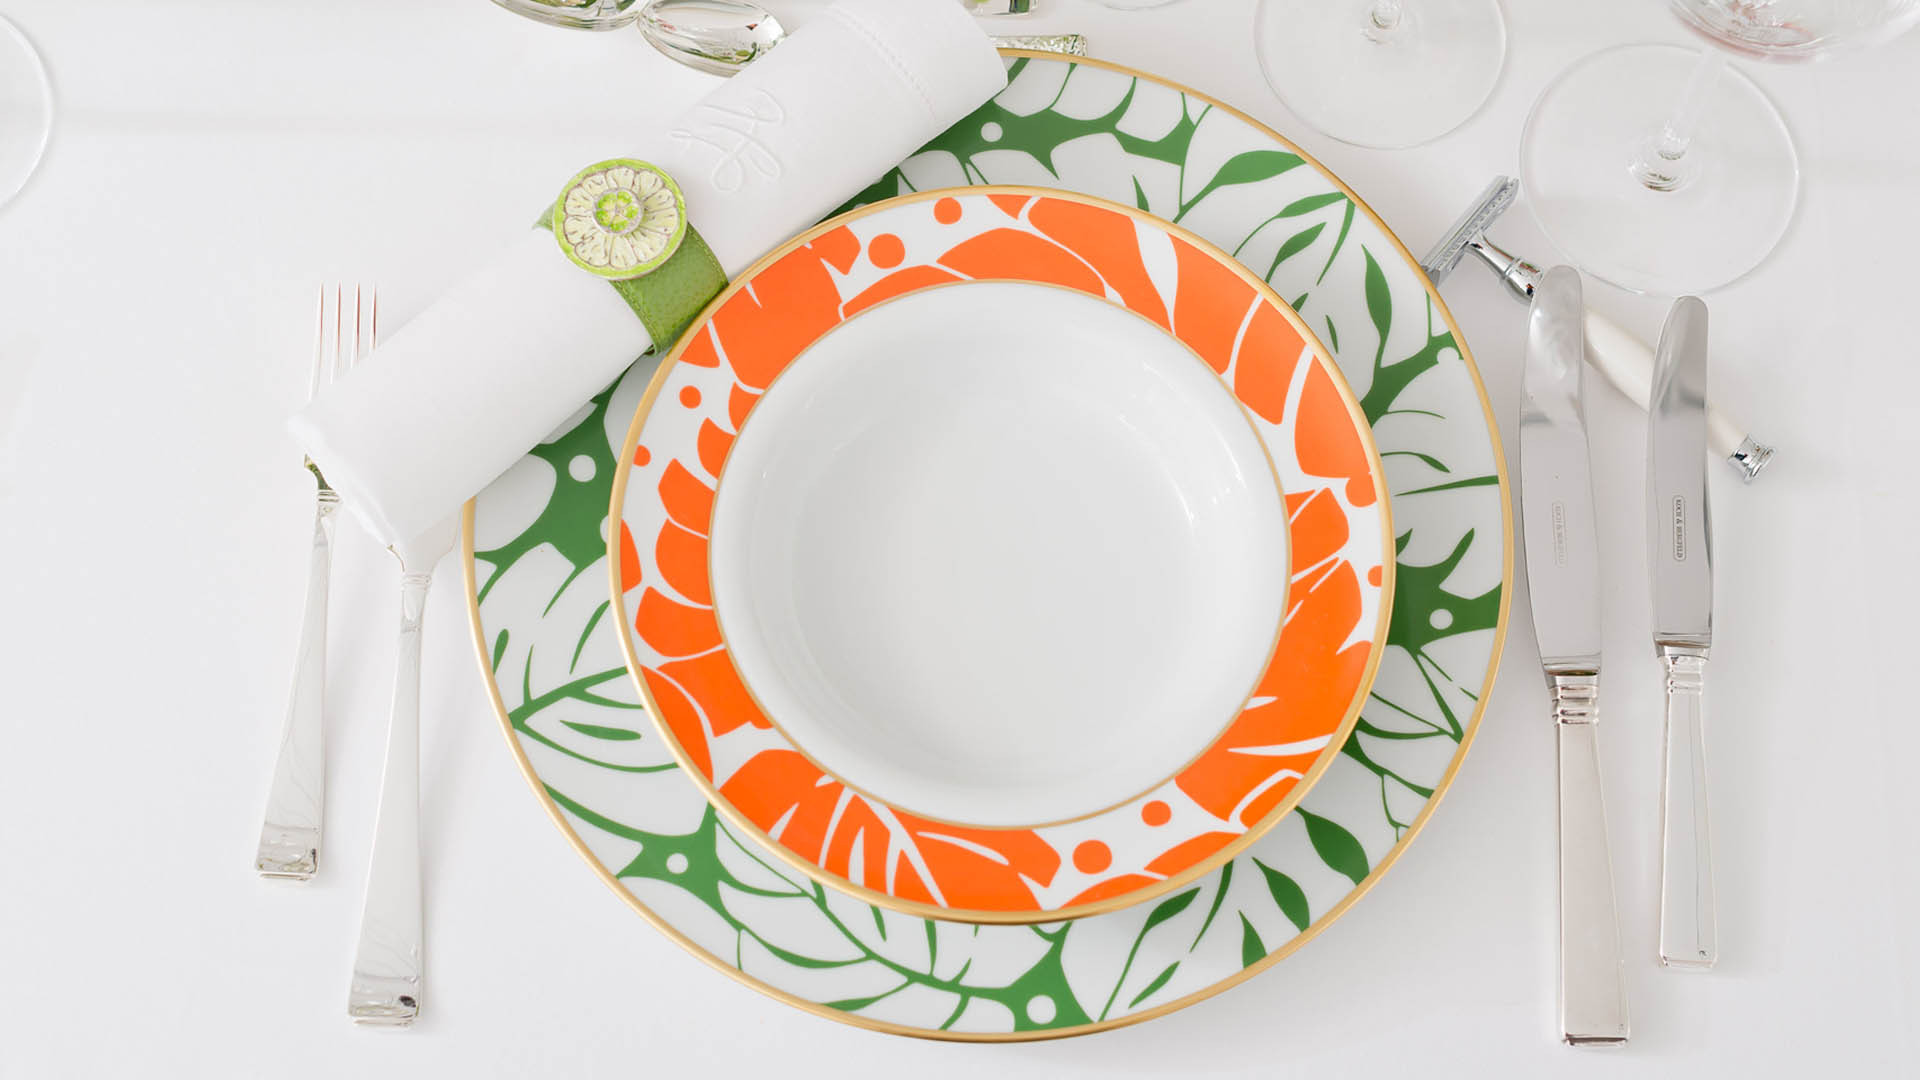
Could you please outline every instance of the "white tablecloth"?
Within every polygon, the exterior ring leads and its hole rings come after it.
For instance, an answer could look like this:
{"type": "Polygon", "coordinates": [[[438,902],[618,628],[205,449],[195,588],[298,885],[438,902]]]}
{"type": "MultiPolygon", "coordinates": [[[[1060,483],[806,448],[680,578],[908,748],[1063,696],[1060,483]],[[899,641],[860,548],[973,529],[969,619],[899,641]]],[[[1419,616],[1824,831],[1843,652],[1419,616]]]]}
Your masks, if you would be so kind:
{"type": "MultiPolygon", "coordinates": [[[[1712,299],[1718,398],[1782,453],[1751,489],[1714,475],[1719,599],[1711,710],[1723,963],[1708,977],[1661,972],[1653,959],[1659,710],[1642,551],[1643,428],[1633,407],[1608,391],[1591,402],[1606,555],[1607,774],[1634,1015],[1634,1045],[1613,1055],[1570,1052],[1554,1042],[1554,753],[1521,584],[1501,680],[1456,789],[1405,858],[1349,915],[1270,974],[1163,1020],[1085,1039],[992,1048],[876,1036],[789,1009],[711,971],[639,920],[584,868],[524,789],[475,675],[456,565],[443,566],[428,613],[423,781],[430,999],[422,1022],[405,1034],[354,1030],[342,1012],[370,837],[391,670],[392,561],[344,525],[334,585],[328,842],[323,876],[304,889],[256,881],[249,864],[282,713],[297,621],[311,491],[280,425],[302,394],[314,289],[321,279],[376,280],[392,317],[413,313],[582,163],[621,152],[704,85],[627,34],[548,30],[476,0],[337,0],[321,3],[0,0],[44,52],[59,94],[58,127],[43,171],[0,219],[0,665],[8,676],[0,764],[0,1076],[739,1076],[1341,1075],[1912,1075],[1920,956],[1911,784],[1920,738],[1909,687],[1915,660],[1912,478],[1920,453],[1915,251],[1920,245],[1920,36],[1818,66],[1754,72],[1787,112],[1806,166],[1804,205],[1781,250],[1758,273],[1712,299]]],[[[1047,0],[1033,27],[1084,30],[1099,56],[1156,70],[1244,107],[1320,155],[1420,251],[1495,171],[1511,172],[1524,111],[1545,82],[1575,58],[1607,44],[1685,38],[1663,5],[1509,2],[1511,56],[1490,105],[1461,131],[1414,152],[1359,151],[1300,126],[1266,90],[1249,49],[1254,0],[1188,0],[1144,13],[1047,0]]],[[[1515,410],[1523,314],[1482,271],[1466,268],[1446,286],[1503,418],[1515,410]]],[[[1664,306],[1594,285],[1590,302],[1651,337],[1664,306]]],[[[1511,214],[1496,235],[1539,261],[1553,258],[1524,212],[1511,214]]],[[[796,24],[816,2],[773,4],[796,24]]]]}

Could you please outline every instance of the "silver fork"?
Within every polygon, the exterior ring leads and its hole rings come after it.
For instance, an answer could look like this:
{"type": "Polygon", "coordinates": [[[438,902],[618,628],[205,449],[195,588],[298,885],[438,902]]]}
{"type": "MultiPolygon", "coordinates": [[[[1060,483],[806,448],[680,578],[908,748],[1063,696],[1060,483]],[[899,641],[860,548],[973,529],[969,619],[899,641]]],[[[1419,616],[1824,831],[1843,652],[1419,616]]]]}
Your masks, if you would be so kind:
{"type": "Polygon", "coordinates": [[[419,758],[419,706],[422,618],[435,566],[451,550],[458,535],[458,518],[448,518],[421,536],[390,548],[401,564],[401,620],[390,729],[364,907],[349,992],[348,1015],[358,1024],[401,1027],[410,1025],[418,1015],[424,984],[423,943],[418,804],[419,758]]]}
{"type": "MultiPolygon", "coordinates": [[[[256,852],[255,869],[265,877],[306,881],[317,871],[323,822],[325,773],[323,715],[328,589],[335,513],[341,501],[310,457],[304,460],[317,485],[304,614],[285,725],[256,852]]],[[[338,285],[320,288],[308,397],[349,370],[372,345],[377,329],[377,299],[372,291],[356,286],[350,299],[338,285]],[[351,299],[351,323],[346,310],[351,299]]]]}

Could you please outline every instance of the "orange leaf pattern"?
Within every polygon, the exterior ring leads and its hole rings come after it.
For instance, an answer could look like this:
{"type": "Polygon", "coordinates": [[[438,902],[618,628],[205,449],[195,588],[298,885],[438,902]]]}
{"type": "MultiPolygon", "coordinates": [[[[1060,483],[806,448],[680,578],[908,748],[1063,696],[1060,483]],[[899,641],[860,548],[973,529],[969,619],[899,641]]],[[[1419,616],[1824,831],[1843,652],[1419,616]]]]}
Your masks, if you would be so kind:
{"type": "Polygon", "coordinates": [[[651,456],[635,455],[621,516],[623,608],[642,683],[664,733],[729,811],[797,860],[837,879],[912,904],[961,913],[1066,912],[1157,888],[1204,868],[1290,803],[1301,781],[1336,751],[1358,705],[1379,640],[1390,575],[1383,482],[1362,420],[1329,360],[1271,295],[1218,254],[1177,232],[1157,231],[1119,208],[1073,196],[955,191],[899,203],[827,229],[738,284],[661,369],[638,434],[651,456]],[[727,454],[766,387],[810,344],[859,311],[908,292],[969,280],[1027,281],[1070,288],[1126,308],[1167,329],[1211,366],[1246,407],[1280,475],[1289,514],[1291,586],[1284,625],[1252,697],[1211,746],[1176,776],[1126,804],[1076,821],[1024,828],[975,829],[927,820],[843,785],[788,743],[750,697],[718,631],[706,554],[714,495],[727,454]]]}

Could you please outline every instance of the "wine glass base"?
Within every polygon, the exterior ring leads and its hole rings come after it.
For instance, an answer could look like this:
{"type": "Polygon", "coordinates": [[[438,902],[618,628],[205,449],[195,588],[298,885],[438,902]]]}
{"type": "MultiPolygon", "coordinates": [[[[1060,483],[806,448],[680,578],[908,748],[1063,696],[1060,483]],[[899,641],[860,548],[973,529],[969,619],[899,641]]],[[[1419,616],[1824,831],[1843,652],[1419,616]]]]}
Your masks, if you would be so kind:
{"type": "Polygon", "coordinates": [[[0,207],[4,207],[22,190],[44,156],[52,126],[52,92],[46,69],[33,45],[13,23],[0,16],[0,207]]]}
{"type": "Polygon", "coordinates": [[[1735,281],[1761,263],[1783,237],[1798,201],[1799,167],[1794,144],[1777,109],[1750,79],[1729,67],[1710,91],[1686,157],[1695,174],[1672,190],[1657,190],[1638,180],[1633,166],[1641,146],[1663,127],[1700,60],[1697,50],[1667,44],[1611,48],[1580,61],[1546,88],[1527,119],[1520,149],[1524,201],[1550,241],[1573,264],[1594,277],[1634,292],[1663,295],[1707,292],[1735,281]]]}
{"type": "Polygon", "coordinates": [[[1375,5],[1365,0],[1263,0],[1255,21],[1256,51],[1269,86],[1280,100],[1303,121],[1337,140],[1365,147],[1387,149],[1410,147],[1431,141],[1461,125],[1481,107],[1497,81],[1507,48],[1504,18],[1497,0],[1407,0],[1391,30],[1378,27],[1370,17],[1375,5]]]}

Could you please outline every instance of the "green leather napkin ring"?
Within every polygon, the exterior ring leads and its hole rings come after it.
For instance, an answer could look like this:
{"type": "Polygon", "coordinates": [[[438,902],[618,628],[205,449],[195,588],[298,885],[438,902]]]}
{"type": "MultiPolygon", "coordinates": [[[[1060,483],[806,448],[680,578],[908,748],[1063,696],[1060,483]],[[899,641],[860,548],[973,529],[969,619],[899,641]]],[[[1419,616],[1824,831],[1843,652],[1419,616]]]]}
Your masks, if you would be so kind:
{"type": "Polygon", "coordinates": [[[606,279],[641,320],[658,351],[671,346],[705,306],[726,287],[726,277],[711,249],[686,220],[683,195],[670,177],[656,166],[633,159],[615,159],[595,164],[575,175],[537,225],[550,229],[566,257],[587,272],[606,279]]]}

